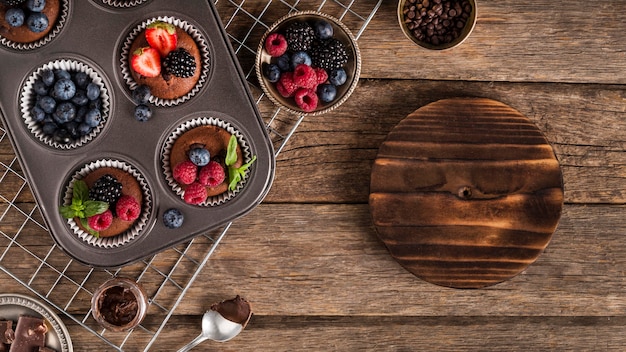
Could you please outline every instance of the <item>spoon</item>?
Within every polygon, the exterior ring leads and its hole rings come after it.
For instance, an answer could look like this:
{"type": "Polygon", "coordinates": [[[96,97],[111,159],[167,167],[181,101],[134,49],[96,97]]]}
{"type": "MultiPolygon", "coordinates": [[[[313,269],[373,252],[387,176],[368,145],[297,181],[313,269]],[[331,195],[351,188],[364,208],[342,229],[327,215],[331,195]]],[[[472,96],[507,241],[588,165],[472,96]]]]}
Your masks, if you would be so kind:
{"type": "Polygon", "coordinates": [[[202,333],[188,344],[177,351],[180,352],[185,352],[190,350],[202,342],[209,339],[220,342],[225,342],[237,336],[243,329],[244,325],[230,321],[222,316],[221,314],[214,310],[210,310],[205,312],[202,319],[202,333]]]}

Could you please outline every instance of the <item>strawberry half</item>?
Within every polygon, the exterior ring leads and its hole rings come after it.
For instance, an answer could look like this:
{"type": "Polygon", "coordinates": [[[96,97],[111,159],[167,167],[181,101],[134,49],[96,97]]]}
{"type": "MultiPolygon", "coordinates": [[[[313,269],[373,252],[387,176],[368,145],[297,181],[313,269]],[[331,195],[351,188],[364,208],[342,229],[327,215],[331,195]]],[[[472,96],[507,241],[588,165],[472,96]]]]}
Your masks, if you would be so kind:
{"type": "Polygon", "coordinates": [[[161,60],[159,52],[155,49],[150,47],[143,47],[145,48],[140,48],[134,51],[131,58],[131,66],[133,70],[142,76],[147,77],[155,77],[159,75],[161,71],[161,60]]]}
{"type": "Polygon", "coordinates": [[[151,47],[159,51],[161,57],[167,57],[168,53],[176,49],[177,47],[177,35],[175,26],[166,22],[158,21],[151,24],[146,28],[145,35],[147,41],[150,46],[151,47]]]}

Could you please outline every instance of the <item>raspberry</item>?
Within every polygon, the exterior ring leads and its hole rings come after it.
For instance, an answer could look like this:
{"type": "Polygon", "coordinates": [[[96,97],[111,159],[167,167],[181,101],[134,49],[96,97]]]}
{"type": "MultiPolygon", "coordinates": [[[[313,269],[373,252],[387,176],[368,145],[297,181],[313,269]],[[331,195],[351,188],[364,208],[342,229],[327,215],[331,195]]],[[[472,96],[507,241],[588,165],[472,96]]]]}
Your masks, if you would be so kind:
{"type": "Polygon", "coordinates": [[[317,68],[314,68],[317,78],[317,85],[325,83],[328,79],[328,74],[326,70],[325,69],[316,67],[317,68]]]}
{"type": "Polygon", "coordinates": [[[195,182],[186,187],[184,195],[184,199],[186,203],[195,205],[200,204],[206,200],[207,196],[207,192],[205,187],[197,182],[195,182]]]}
{"type": "Polygon", "coordinates": [[[215,161],[210,161],[209,164],[201,168],[198,177],[200,184],[210,187],[216,187],[224,181],[226,176],[225,171],[221,164],[215,161]]]}
{"type": "Polygon", "coordinates": [[[286,39],[282,34],[276,33],[271,33],[267,38],[265,44],[265,48],[268,53],[273,57],[278,57],[283,55],[287,50],[288,45],[286,39]]]}
{"type": "Polygon", "coordinates": [[[280,94],[285,98],[292,97],[298,88],[295,84],[293,78],[294,75],[293,72],[286,72],[281,75],[280,80],[276,83],[276,87],[280,94]]]}
{"type": "Polygon", "coordinates": [[[140,215],[141,209],[140,205],[134,197],[128,195],[124,195],[117,201],[115,210],[118,218],[125,221],[133,221],[137,219],[140,215]]]}
{"type": "Polygon", "coordinates": [[[183,184],[187,185],[192,183],[196,180],[197,174],[197,166],[189,160],[186,160],[176,165],[173,171],[173,176],[176,181],[183,184]]]}
{"type": "Polygon", "coordinates": [[[95,231],[100,231],[105,230],[111,226],[113,220],[113,216],[111,211],[107,209],[106,211],[100,214],[95,215],[88,218],[88,224],[91,229],[95,231]]]}
{"type": "Polygon", "coordinates": [[[318,102],[318,98],[314,90],[303,88],[301,88],[296,91],[295,96],[295,100],[297,105],[303,110],[307,112],[313,112],[317,107],[318,102]]]}
{"type": "Polygon", "coordinates": [[[317,85],[317,76],[315,70],[311,67],[305,64],[299,64],[295,69],[293,75],[293,79],[296,86],[303,88],[314,89],[317,85]]]}

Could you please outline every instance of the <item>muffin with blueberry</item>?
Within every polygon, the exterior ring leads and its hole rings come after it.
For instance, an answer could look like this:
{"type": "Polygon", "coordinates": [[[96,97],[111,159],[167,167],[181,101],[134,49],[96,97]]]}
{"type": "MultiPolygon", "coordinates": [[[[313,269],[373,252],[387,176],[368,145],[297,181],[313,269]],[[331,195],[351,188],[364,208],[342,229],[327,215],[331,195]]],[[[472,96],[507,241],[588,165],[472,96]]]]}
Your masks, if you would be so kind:
{"type": "Polygon", "coordinates": [[[125,79],[132,91],[138,86],[144,86],[148,87],[152,96],[163,101],[176,102],[187,99],[197,91],[206,78],[208,62],[208,52],[200,34],[197,30],[185,22],[170,18],[162,18],[146,21],[132,32],[122,51],[122,63],[125,79]]]}
{"type": "Polygon", "coordinates": [[[54,27],[61,13],[61,7],[60,0],[0,0],[0,36],[17,43],[29,43],[37,41],[49,34],[54,27]]]}
{"type": "Polygon", "coordinates": [[[95,137],[102,128],[108,117],[109,105],[109,99],[107,90],[102,79],[94,70],[85,64],[74,60],[59,60],[44,65],[32,73],[27,79],[22,91],[21,102],[22,115],[26,124],[32,133],[43,143],[58,149],[70,149],[83,145],[95,137]]]}
{"type": "Polygon", "coordinates": [[[145,223],[150,205],[150,196],[144,179],[136,170],[124,162],[113,160],[100,160],[89,164],[76,173],[66,190],[64,201],[59,210],[61,215],[68,220],[71,228],[79,237],[88,242],[96,244],[119,243],[126,241],[135,236],[145,223]],[[117,240],[116,236],[123,236],[117,240]]]}
{"type": "Polygon", "coordinates": [[[169,138],[165,145],[164,158],[164,172],[171,187],[187,204],[204,206],[215,205],[233,196],[240,188],[247,175],[247,170],[255,161],[256,157],[249,157],[242,147],[243,141],[240,134],[233,129],[230,125],[220,120],[208,118],[202,118],[185,123],[179,127],[169,138]]]}

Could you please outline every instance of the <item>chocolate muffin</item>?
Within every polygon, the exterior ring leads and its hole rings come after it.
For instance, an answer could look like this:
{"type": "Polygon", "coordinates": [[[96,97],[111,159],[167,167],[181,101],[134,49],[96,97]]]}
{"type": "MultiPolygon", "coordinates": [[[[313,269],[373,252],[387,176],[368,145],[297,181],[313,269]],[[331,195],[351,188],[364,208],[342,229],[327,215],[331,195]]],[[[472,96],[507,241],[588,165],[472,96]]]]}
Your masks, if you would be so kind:
{"type": "MultiPolygon", "coordinates": [[[[24,1],[16,5],[8,5],[6,1],[0,1],[0,36],[17,43],[31,43],[39,40],[48,35],[53,28],[60,14],[60,0],[46,0],[44,9],[38,13],[42,14],[47,20],[47,27],[40,31],[34,31],[29,28],[28,21],[28,16],[36,13],[31,11],[25,6],[26,1],[24,1]],[[13,8],[18,8],[22,10],[24,14],[23,20],[23,24],[19,26],[12,26],[6,19],[6,12],[13,8]]],[[[20,1],[14,1],[9,3],[16,3],[20,1]]]]}

